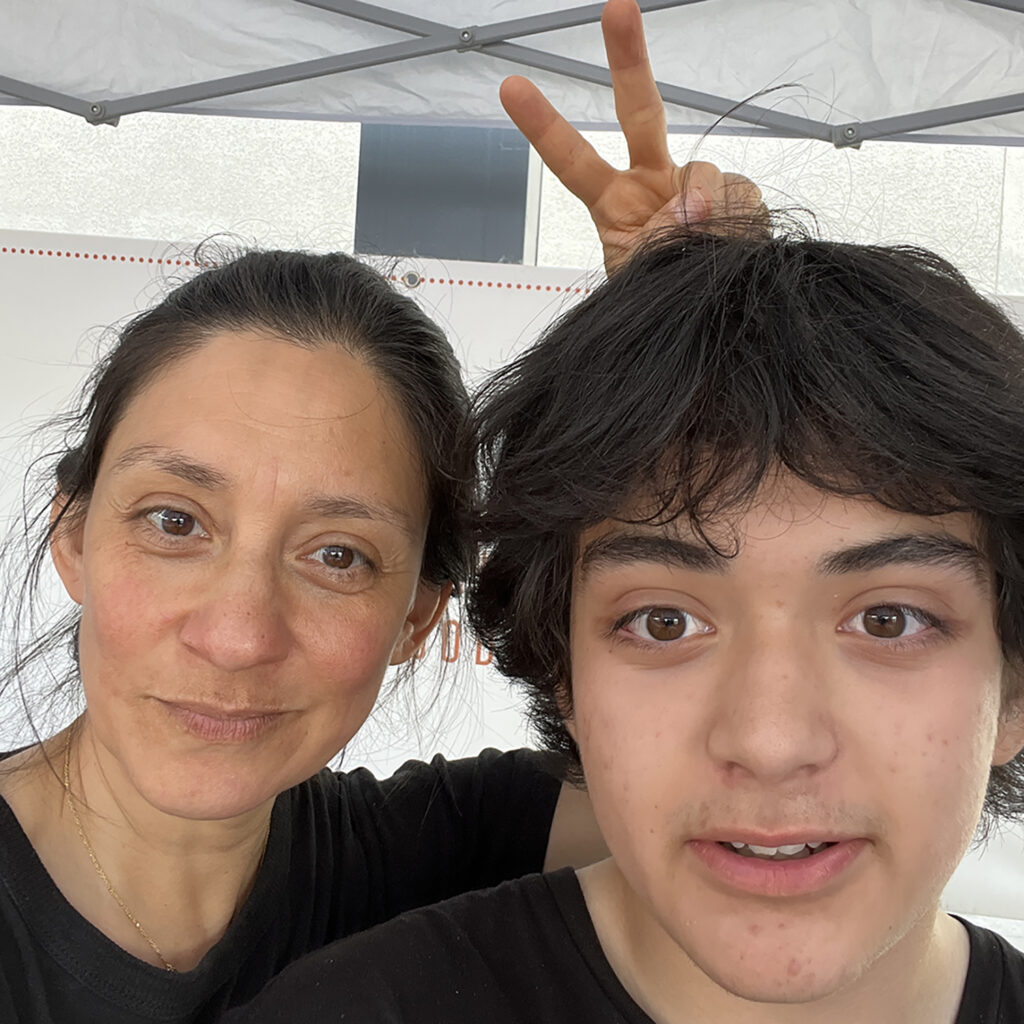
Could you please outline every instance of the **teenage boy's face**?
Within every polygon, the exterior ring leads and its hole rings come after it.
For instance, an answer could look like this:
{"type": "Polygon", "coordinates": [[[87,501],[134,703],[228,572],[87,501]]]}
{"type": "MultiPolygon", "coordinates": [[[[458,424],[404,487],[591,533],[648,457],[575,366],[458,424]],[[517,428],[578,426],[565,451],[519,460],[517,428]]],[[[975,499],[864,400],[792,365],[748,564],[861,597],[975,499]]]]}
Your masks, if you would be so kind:
{"type": "Polygon", "coordinates": [[[606,522],[583,535],[574,583],[571,636],[575,734],[598,820],[633,901],[713,982],[746,999],[803,1002],[837,992],[914,929],[932,928],[941,890],[973,836],[992,762],[1009,760],[1024,739],[1000,712],[1001,662],[991,585],[967,516],[928,518],[899,514],[872,502],[840,499],[786,478],[765,489],[757,505],[713,536],[737,556],[722,559],[680,523],[658,528],[606,522]]]}

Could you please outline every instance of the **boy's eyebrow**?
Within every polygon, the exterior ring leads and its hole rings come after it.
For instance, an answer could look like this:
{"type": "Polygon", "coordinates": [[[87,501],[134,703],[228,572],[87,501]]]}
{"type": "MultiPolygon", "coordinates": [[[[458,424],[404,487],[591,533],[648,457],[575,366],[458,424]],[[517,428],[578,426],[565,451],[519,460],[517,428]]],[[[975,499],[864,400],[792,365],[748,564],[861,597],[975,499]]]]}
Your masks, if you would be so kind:
{"type": "MultiPolygon", "coordinates": [[[[817,567],[822,575],[839,575],[870,571],[898,564],[947,567],[969,574],[982,586],[988,586],[990,579],[987,562],[977,547],[949,534],[917,533],[889,537],[841,549],[822,556],[817,567]]],[[[582,575],[598,567],[639,562],[666,564],[693,571],[722,574],[728,570],[732,560],[699,543],[670,536],[640,533],[614,533],[597,538],[586,546],[581,556],[580,567],[582,575]]]]}
{"type": "Polygon", "coordinates": [[[580,570],[583,575],[598,567],[642,561],[671,565],[685,569],[703,572],[724,573],[731,560],[702,544],[670,536],[641,533],[613,533],[595,539],[585,547],[580,560],[580,570]]]}
{"type": "Polygon", "coordinates": [[[971,574],[982,586],[987,586],[990,580],[987,561],[977,547],[952,535],[940,533],[916,533],[889,537],[839,550],[825,555],[818,562],[819,572],[826,575],[835,575],[869,571],[896,564],[947,567],[971,574]]]}

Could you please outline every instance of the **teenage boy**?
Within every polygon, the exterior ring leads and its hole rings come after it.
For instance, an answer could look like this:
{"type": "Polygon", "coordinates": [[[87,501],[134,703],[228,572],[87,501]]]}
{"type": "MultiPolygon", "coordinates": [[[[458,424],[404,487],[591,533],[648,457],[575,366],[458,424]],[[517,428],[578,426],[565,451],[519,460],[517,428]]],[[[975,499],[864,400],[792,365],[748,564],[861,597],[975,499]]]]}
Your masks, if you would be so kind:
{"type": "Polygon", "coordinates": [[[645,250],[489,384],[480,411],[480,443],[488,481],[482,520],[488,554],[471,598],[470,616],[503,672],[526,687],[540,734],[584,780],[612,858],[588,869],[535,876],[407,915],[289,968],[242,1019],[257,1022],[634,1024],[1019,1024],[1024,1020],[1024,957],[997,936],[942,913],[939,895],[980,822],[1024,810],[1024,337],[947,264],[924,251],[828,243],[799,237],[733,238],[670,237],[645,250]]]}

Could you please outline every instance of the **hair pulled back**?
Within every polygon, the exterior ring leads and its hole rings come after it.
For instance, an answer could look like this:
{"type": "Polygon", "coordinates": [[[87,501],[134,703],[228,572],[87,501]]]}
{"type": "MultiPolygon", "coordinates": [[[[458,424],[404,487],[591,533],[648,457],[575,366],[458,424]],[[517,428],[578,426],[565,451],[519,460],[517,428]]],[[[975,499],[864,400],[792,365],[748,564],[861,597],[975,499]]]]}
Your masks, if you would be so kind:
{"type": "Polygon", "coordinates": [[[456,358],[442,330],[409,298],[398,293],[380,273],[346,254],[287,251],[251,251],[226,259],[218,247],[202,246],[195,255],[195,265],[207,267],[169,293],[160,303],[126,323],[110,350],[93,369],[83,389],[79,410],[64,418],[66,442],[55,456],[55,474],[43,488],[44,505],[26,517],[26,534],[32,547],[26,577],[12,602],[15,653],[4,675],[5,688],[63,641],[71,644],[72,660],[57,676],[58,688],[76,678],[77,609],[40,632],[35,627],[32,605],[53,533],[85,515],[108,439],[133,399],[167,367],[224,332],[253,332],[311,348],[336,345],[364,361],[396,400],[418,449],[428,497],[429,520],[422,566],[422,578],[436,585],[464,582],[473,563],[473,547],[466,528],[467,511],[473,499],[474,473],[466,437],[468,398],[456,358]],[[59,493],[64,509],[49,523],[49,503],[59,493]]]}

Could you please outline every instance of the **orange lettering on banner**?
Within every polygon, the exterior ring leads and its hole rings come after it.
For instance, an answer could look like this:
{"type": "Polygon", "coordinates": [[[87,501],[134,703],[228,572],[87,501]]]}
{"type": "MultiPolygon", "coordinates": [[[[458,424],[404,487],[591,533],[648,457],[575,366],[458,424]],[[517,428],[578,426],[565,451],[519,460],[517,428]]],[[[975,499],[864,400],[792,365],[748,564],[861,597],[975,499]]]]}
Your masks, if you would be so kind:
{"type": "Polygon", "coordinates": [[[475,654],[475,664],[482,666],[490,665],[493,660],[493,656],[492,652],[478,641],[476,645],[475,654]]]}
{"type": "Polygon", "coordinates": [[[453,619],[449,619],[444,622],[442,641],[442,660],[448,664],[458,660],[460,650],[461,634],[461,628],[460,623],[453,619]]]}

